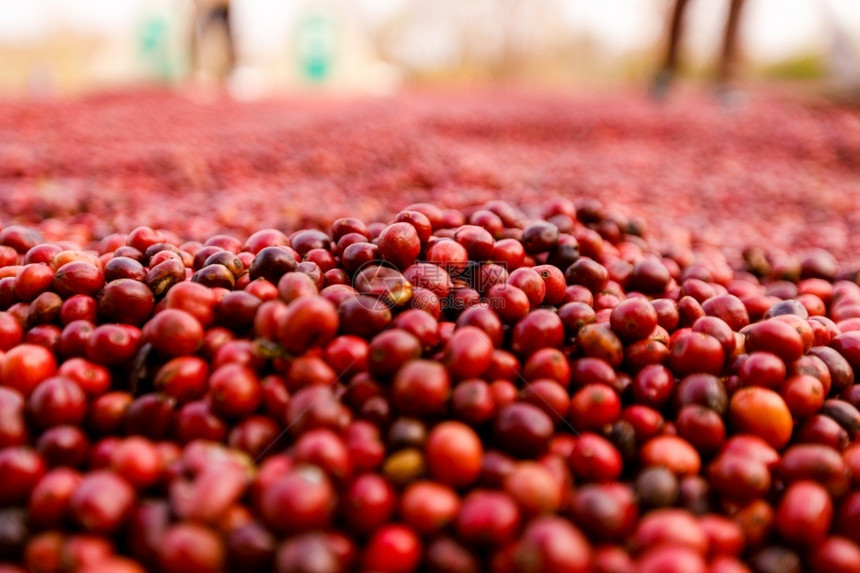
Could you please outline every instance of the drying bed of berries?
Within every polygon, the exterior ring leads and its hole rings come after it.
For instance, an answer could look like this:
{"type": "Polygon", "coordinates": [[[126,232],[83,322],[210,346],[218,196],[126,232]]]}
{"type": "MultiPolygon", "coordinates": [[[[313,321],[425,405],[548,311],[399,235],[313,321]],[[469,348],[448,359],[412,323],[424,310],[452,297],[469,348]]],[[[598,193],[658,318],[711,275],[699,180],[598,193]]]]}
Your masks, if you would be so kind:
{"type": "Polygon", "coordinates": [[[779,572],[860,570],[860,388],[860,286],[829,252],[815,248],[773,261],[757,250],[732,263],[716,249],[658,245],[639,223],[590,200],[554,198],[536,218],[499,199],[462,211],[416,202],[383,222],[341,217],[324,229],[260,229],[248,235],[216,234],[199,243],[146,225],[87,244],[47,240],[33,227],[7,224],[0,232],[0,572],[22,572],[380,572],[779,572]]]}
{"type": "Polygon", "coordinates": [[[744,247],[755,244],[775,251],[796,252],[815,246],[828,249],[843,263],[860,264],[860,158],[860,114],[854,108],[810,104],[763,93],[751,93],[743,105],[730,111],[697,94],[672,99],[671,105],[657,105],[634,93],[566,96],[509,92],[405,94],[383,99],[302,99],[243,102],[226,99],[195,100],[176,93],[156,91],[94,95],[84,98],[35,102],[0,101],[0,224],[37,223],[47,240],[98,240],[115,229],[127,231],[142,225],[168,229],[200,242],[222,231],[244,237],[261,228],[328,227],[337,217],[360,215],[369,221],[388,220],[409,203],[428,202],[459,209],[498,198],[518,205],[535,217],[546,195],[601,199],[628,216],[644,216],[650,224],[652,235],[673,245],[705,242],[729,250],[735,259],[744,247]]]}

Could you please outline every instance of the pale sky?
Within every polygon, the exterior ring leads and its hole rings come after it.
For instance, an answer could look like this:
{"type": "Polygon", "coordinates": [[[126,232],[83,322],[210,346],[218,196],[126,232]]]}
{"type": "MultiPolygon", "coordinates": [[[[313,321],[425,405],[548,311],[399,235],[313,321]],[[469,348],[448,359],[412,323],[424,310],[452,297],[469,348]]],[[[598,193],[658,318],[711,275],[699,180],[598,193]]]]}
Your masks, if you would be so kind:
{"type": "MultiPolygon", "coordinates": [[[[749,0],[742,35],[744,50],[758,59],[771,60],[789,54],[794,50],[826,45],[833,25],[839,26],[854,38],[855,47],[860,39],[860,0],[749,0]]],[[[148,9],[182,6],[187,0],[0,0],[0,43],[36,41],[60,26],[83,31],[108,34],[112,31],[133,29],[135,18],[148,9]]],[[[650,44],[660,31],[668,0],[563,0],[566,7],[566,18],[574,29],[588,29],[610,53],[624,53],[650,44]]],[[[259,40],[282,35],[285,20],[301,1],[297,0],[234,0],[235,10],[259,40]]],[[[689,29],[697,32],[688,35],[688,46],[694,53],[714,50],[727,2],[708,0],[694,0],[691,4],[689,29]]],[[[351,0],[365,23],[372,25],[383,20],[407,0],[351,0]]]]}

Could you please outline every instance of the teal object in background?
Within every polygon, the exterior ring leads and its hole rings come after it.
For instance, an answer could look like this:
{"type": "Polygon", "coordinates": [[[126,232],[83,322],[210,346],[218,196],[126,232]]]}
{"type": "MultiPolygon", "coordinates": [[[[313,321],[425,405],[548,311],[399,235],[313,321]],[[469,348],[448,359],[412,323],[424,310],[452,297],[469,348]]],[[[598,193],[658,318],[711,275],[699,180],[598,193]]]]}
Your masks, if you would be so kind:
{"type": "Polygon", "coordinates": [[[335,23],[332,17],[324,13],[318,12],[311,12],[299,20],[296,28],[297,50],[301,74],[303,78],[313,83],[323,83],[332,75],[337,44],[335,23]]]}
{"type": "Polygon", "coordinates": [[[175,77],[176,70],[171,58],[169,43],[169,28],[166,18],[162,15],[151,15],[141,20],[139,35],[139,47],[138,51],[147,69],[154,78],[163,81],[168,81],[175,77]]]}

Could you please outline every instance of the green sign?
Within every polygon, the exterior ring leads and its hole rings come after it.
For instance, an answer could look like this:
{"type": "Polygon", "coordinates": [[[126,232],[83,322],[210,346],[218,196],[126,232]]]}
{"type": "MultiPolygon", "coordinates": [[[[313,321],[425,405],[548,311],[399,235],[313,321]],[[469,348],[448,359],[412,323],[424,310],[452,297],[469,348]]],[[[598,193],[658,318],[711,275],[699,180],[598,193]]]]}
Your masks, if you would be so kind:
{"type": "Polygon", "coordinates": [[[311,82],[320,83],[324,81],[331,75],[336,51],[336,38],[335,23],[329,15],[319,12],[312,12],[300,19],[296,29],[299,65],[303,77],[311,82]]]}

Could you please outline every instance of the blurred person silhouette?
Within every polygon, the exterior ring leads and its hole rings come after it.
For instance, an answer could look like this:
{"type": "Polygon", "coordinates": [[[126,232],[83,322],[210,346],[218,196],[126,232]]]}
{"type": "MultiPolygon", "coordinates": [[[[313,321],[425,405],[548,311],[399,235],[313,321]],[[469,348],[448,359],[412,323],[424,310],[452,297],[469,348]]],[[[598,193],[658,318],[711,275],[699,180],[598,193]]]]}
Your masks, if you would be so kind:
{"type": "Polygon", "coordinates": [[[231,75],[236,63],[236,53],[233,33],[230,20],[230,0],[194,0],[194,14],[192,20],[191,40],[190,49],[192,72],[194,79],[203,84],[221,83],[231,75]]]}
{"type": "MultiPolygon", "coordinates": [[[[733,94],[728,84],[733,74],[737,49],[737,33],[745,0],[729,0],[728,13],[724,29],[723,42],[717,69],[716,82],[714,93],[720,100],[727,102],[732,98],[733,94]]],[[[669,30],[669,40],[662,65],[655,76],[651,89],[651,95],[657,99],[661,99],[665,97],[677,74],[679,59],[679,46],[683,31],[685,12],[690,0],[675,0],[671,15],[669,30]]]]}

